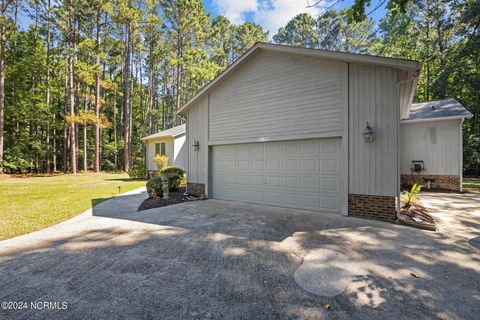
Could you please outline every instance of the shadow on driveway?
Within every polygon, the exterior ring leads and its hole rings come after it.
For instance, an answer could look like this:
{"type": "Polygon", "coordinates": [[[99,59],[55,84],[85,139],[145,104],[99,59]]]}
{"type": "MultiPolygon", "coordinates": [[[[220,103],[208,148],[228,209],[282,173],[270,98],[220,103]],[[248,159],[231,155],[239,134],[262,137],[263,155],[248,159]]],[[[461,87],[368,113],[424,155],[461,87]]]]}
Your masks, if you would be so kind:
{"type": "MultiPolygon", "coordinates": [[[[374,221],[343,217],[337,215],[212,200],[189,202],[167,207],[136,212],[136,207],[147,197],[137,192],[103,202],[93,208],[93,216],[77,222],[63,225],[56,230],[6,242],[0,248],[0,301],[67,301],[68,310],[1,310],[0,318],[104,318],[221,319],[316,319],[321,318],[344,319],[474,319],[480,311],[480,252],[453,234],[426,231],[374,221]],[[307,252],[320,248],[329,249],[348,257],[352,265],[361,265],[364,273],[355,274],[343,293],[332,298],[310,294],[297,285],[293,276],[307,252]],[[323,308],[326,303],[333,305],[331,311],[323,308]]],[[[338,267],[333,259],[326,265],[319,265],[318,269],[338,267]]]]}

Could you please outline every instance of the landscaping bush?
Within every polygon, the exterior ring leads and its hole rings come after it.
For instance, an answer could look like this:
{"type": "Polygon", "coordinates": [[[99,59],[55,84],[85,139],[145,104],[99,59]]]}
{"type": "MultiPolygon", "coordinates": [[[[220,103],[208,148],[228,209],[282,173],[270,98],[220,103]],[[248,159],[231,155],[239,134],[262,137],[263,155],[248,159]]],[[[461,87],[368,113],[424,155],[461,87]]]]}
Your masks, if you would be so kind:
{"type": "Polygon", "coordinates": [[[404,198],[404,206],[405,208],[409,208],[412,204],[414,204],[417,198],[418,194],[421,190],[421,185],[417,185],[416,182],[412,187],[410,191],[405,191],[401,194],[404,198]]]}
{"type": "Polygon", "coordinates": [[[177,191],[182,181],[184,175],[184,171],[181,168],[173,166],[165,166],[167,167],[163,167],[160,171],[160,175],[162,176],[166,176],[168,178],[169,182],[169,191],[173,192],[177,191]]]}
{"type": "Polygon", "coordinates": [[[146,177],[146,169],[143,167],[139,167],[141,168],[133,168],[128,171],[128,174],[130,178],[138,179],[142,179],[146,177]]]}
{"type": "Polygon", "coordinates": [[[169,158],[166,156],[162,156],[157,154],[156,156],[155,154],[154,160],[156,163],[158,170],[160,171],[165,167],[167,166],[169,158]]]}
{"type": "Polygon", "coordinates": [[[162,181],[161,177],[152,177],[147,181],[146,186],[147,192],[149,196],[155,198],[155,196],[158,197],[162,197],[163,195],[162,185],[162,181]]]}

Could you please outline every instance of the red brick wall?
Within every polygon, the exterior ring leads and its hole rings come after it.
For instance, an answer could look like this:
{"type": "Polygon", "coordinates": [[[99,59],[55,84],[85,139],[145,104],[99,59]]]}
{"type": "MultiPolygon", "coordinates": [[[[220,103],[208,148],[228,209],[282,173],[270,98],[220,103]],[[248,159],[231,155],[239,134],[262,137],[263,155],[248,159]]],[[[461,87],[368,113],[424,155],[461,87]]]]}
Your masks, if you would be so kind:
{"type": "Polygon", "coordinates": [[[188,194],[198,197],[205,194],[205,184],[195,183],[187,183],[187,190],[188,194]]]}
{"type": "Polygon", "coordinates": [[[432,180],[431,185],[431,189],[443,189],[460,191],[460,176],[450,175],[426,175],[418,174],[420,175],[414,174],[416,175],[401,175],[401,185],[411,186],[415,183],[422,185],[423,188],[427,189],[427,183],[426,179],[432,180]]]}
{"type": "Polygon", "coordinates": [[[348,201],[348,211],[350,216],[385,221],[394,223],[396,219],[396,197],[392,196],[360,195],[362,194],[349,194],[348,201]]]}

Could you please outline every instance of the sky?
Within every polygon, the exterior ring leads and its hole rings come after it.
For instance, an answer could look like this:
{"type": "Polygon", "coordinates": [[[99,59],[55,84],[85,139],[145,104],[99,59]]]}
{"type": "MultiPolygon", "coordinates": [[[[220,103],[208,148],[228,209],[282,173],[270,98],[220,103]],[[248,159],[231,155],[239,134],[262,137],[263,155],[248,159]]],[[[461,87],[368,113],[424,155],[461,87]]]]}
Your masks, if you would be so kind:
{"type": "MultiPolygon", "coordinates": [[[[303,13],[309,13],[314,17],[320,15],[327,9],[344,9],[353,5],[354,0],[322,0],[315,6],[311,6],[320,0],[203,0],[206,10],[214,17],[218,15],[224,15],[233,23],[238,24],[246,21],[258,23],[273,36],[281,26],[285,26],[289,20],[298,14],[303,13]]],[[[376,22],[386,15],[385,4],[384,4],[370,15],[376,22]]],[[[379,0],[372,0],[372,9],[376,6],[379,0]]],[[[366,9],[367,14],[372,10],[366,9]]]]}
{"type": "MultiPolygon", "coordinates": [[[[206,11],[213,17],[220,15],[226,16],[232,23],[239,24],[247,21],[257,23],[262,26],[264,30],[269,31],[270,38],[276,34],[279,28],[286,25],[289,20],[298,14],[303,13],[308,13],[315,17],[321,14],[327,9],[343,9],[352,6],[354,0],[322,0],[315,6],[311,6],[320,0],[202,0],[205,6],[206,11]]],[[[385,3],[369,16],[377,22],[386,15],[385,3]]],[[[26,29],[32,22],[25,13],[20,16],[20,23],[22,28],[26,29]]],[[[380,0],[372,0],[371,8],[366,10],[367,14],[378,4],[380,0]]]]}

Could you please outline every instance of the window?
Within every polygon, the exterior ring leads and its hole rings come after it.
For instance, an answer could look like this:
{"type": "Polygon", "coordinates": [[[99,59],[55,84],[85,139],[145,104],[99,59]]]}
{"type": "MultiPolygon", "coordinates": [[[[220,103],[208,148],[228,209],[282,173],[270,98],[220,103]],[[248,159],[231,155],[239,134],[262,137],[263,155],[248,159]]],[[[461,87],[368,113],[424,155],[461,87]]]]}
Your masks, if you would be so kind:
{"type": "Polygon", "coordinates": [[[166,143],[164,142],[160,142],[162,143],[156,143],[155,146],[155,155],[159,155],[164,156],[166,155],[166,143]]]}

